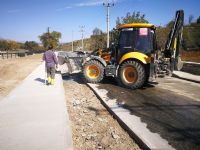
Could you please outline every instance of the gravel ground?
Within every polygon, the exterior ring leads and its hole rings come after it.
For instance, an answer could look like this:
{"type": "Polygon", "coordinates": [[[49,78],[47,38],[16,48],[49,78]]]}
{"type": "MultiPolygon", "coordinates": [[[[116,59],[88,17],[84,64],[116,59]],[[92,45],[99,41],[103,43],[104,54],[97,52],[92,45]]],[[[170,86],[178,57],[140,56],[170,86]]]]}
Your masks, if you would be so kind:
{"type": "Polygon", "coordinates": [[[71,122],[72,131],[73,137],[73,141],[75,150],[90,149],[103,149],[110,150],[108,149],[119,150],[138,150],[140,149],[133,139],[129,137],[129,136],[121,127],[118,123],[109,113],[103,106],[95,95],[82,81],[80,73],[75,75],[66,77],[63,78],[64,82],[65,91],[67,107],[71,122]]]}

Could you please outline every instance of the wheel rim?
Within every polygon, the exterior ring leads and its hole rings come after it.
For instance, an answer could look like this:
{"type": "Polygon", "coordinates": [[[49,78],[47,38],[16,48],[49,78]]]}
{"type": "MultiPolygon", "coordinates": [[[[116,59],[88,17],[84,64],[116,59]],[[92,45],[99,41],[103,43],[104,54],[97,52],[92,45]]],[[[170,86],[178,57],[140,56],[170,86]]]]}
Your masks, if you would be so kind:
{"type": "Polygon", "coordinates": [[[129,67],[124,68],[123,71],[123,76],[124,80],[128,83],[135,83],[138,77],[137,72],[135,69],[135,68],[129,66],[129,67]]]}
{"type": "Polygon", "coordinates": [[[95,65],[89,65],[87,68],[87,75],[88,77],[93,79],[97,78],[100,74],[100,69],[95,65]]]}

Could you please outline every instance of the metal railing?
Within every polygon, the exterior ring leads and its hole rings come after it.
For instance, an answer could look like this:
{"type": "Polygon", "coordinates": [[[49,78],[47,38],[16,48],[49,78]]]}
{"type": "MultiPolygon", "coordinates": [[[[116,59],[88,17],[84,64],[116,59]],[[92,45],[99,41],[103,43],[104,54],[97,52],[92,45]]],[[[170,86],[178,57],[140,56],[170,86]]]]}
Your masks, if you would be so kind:
{"type": "Polygon", "coordinates": [[[6,59],[13,58],[24,57],[28,55],[28,51],[0,51],[0,59],[6,59]]]}

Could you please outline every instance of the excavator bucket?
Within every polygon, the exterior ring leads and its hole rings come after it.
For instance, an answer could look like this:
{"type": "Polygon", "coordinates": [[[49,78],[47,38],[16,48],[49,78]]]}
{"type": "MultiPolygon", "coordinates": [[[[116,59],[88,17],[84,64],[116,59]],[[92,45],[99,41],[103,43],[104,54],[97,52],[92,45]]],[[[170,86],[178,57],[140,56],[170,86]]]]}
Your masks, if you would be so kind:
{"type": "Polygon", "coordinates": [[[58,60],[58,71],[60,71],[62,75],[67,74],[77,73],[81,71],[83,59],[86,55],[85,53],[81,51],[77,51],[71,52],[60,51],[57,56],[58,60]]]}

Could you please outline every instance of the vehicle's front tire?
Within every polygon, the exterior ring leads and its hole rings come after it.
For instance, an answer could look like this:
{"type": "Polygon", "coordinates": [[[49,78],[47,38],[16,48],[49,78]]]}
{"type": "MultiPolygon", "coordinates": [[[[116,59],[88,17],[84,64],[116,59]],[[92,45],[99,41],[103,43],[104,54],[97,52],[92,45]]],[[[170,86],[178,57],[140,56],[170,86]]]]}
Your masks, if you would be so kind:
{"type": "Polygon", "coordinates": [[[95,60],[91,60],[87,62],[86,62],[83,67],[83,75],[87,83],[88,82],[93,83],[97,83],[102,81],[104,76],[104,67],[99,61],[95,60]]]}

